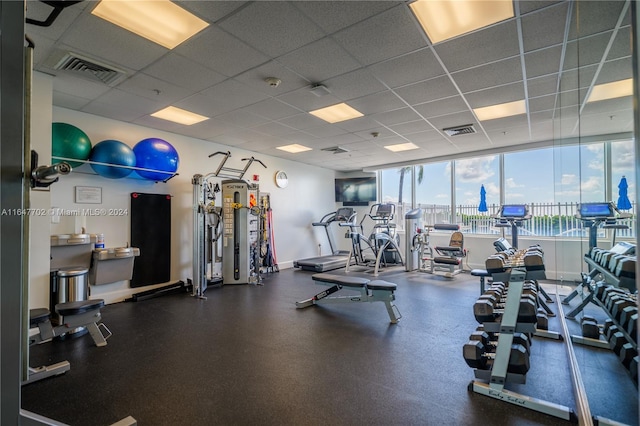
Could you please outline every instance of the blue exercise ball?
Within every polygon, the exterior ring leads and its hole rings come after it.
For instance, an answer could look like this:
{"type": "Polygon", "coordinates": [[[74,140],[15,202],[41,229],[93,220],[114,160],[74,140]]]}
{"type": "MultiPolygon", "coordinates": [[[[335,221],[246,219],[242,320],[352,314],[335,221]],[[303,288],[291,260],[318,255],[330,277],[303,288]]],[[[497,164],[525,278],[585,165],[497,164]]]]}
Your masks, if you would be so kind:
{"type": "Polygon", "coordinates": [[[163,181],[173,176],[178,168],[179,160],[179,156],[175,148],[168,142],[159,138],[147,138],[137,143],[133,148],[136,159],[136,167],[143,169],[152,169],[150,170],[135,170],[139,175],[145,179],[157,181],[163,181]]]}
{"type": "MultiPolygon", "coordinates": [[[[90,161],[95,162],[112,164],[120,166],[136,167],[136,157],[132,149],[124,143],[116,140],[105,140],[96,144],[91,151],[89,158],[90,161]]],[[[100,164],[95,164],[91,163],[91,166],[96,173],[106,178],[113,179],[123,178],[131,174],[133,169],[129,168],[117,167],[100,164]]]]}

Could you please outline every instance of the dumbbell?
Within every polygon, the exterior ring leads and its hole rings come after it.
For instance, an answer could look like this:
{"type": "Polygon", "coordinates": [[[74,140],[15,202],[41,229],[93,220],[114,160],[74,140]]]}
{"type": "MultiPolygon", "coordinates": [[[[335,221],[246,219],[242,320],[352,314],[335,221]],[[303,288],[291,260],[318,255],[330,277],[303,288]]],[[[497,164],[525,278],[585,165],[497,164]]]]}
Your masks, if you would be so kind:
{"type": "Polygon", "coordinates": [[[627,370],[630,370],[631,364],[634,357],[638,356],[638,352],[636,347],[632,343],[626,342],[628,343],[623,344],[618,355],[620,360],[627,370]]]}
{"type": "Polygon", "coordinates": [[[581,322],[582,333],[583,337],[588,338],[595,339],[599,339],[600,335],[600,330],[596,320],[593,316],[583,315],[581,322]]]}
{"type": "Polygon", "coordinates": [[[617,332],[612,333],[609,339],[609,346],[613,351],[616,355],[620,355],[622,348],[625,344],[629,343],[624,333],[619,331],[615,331],[617,332]]]}
{"type": "Polygon", "coordinates": [[[640,362],[639,356],[635,356],[631,361],[629,368],[629,370],[631,377],[636,384],[638,383],[638,366],[639,360],[640,362]]]}
{"type": "Polygon", "coordinates": [[[542,330],[548,330],[548,315],[544,309],[542,308],[538,308],[537,311],[536,316],[536,320],[537,324],[536,328],[542,330]]]}
{"type": "Polygon", "coordinates": [[[620,315],[623,309],[629,306],[636,307],[636,301],[627,296],[620,296],[616,298],[613,297],[611,298],[609,311],[614,319],[620,321],[620,315]]]}
{"type": "MultiPolygon", "coordinates": [[[[489,299],[478,299],[474,305],[474,316],[479,323],[488,322],[496,322],[504,312],[500,304],[495,304],[489,299]]],[[[520,299],[520,304],[517,321],[523,323],[535,323],[536,321],[537,307],[535,301],[526,296],[520,299]]]]}
{"type": "MultiPolygon", "coordinates": [[[[467,364],[472,368],[485,370],[491,368],[495,359],[495,353],[488,350],[490,349],[480,341],[476,340],[470,340],[463,348],[463,356],[467,364]]],[[[525,374],[528,372],[530,365],[529,355],[524,346],[512,343],[507,371],[511,373],[520,374],[525,374]]]]}
{"type": "MultiPolygon", "coordinates": [[[[488,333],[484,331],[477,331],[472,332],[469,338],[470,341],[481,341],[485,347],[490,348],[495,348],[498,344],[498,339],[501,333],[488,333]]],[[[528,354],[530,354],[531,341],[527,334],[518,332],[513,333],[513,340],[512,344],[519,344],[523,346],[528,354]]]]}
{"type": "Polygon", "coordinates": [[[629,306],[625,307],[619,315],[618,322],[621,326],[622,328],[626,330],[628,329],[629,321],[630,321],[633,314],[637,314],[638,310],[636,306],[634,304],[633,306],[629,306]]]}
{"type": "Polygon", "coordinates": [[[599,299],[606,305],[607,298],[610,297],[614,293],[618,294],[622,294],[626,293],[622,289],[612,286],[606,286],[603,291],[602,293],[602,297],[599,299]]]}
{"type": "Polygon", "coordinates": [[[638,332],[637,328],[638,318],[638,313],[633,313],[630,317],[629,321],[627,322],[627,326],[626,330],[630,337],[637,343],[637,338],[638,332]]]}

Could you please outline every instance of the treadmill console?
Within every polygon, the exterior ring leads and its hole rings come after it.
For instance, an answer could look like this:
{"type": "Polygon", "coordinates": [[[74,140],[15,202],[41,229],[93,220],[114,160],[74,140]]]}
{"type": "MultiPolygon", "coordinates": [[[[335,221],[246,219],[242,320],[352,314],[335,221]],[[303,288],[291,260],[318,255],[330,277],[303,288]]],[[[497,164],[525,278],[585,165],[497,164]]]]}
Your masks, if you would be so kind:
{"type": "Polygon", "coordinates": [[[609,202],[595,202],[593,203],[583,203],[579,205],[578,210],[576,217],[582,220],[599,220],[616,219],[616,210],[613,204],[609,202]]]}
{"type": "Polygon", "coordinates": [[[335,213],[333,220],[341,222],[349,222],[351,219],[354,213],[354,209],[350,207],[341,207],[343,208],[338,208],[335,213]]]}
{"type": "Polygon", "coordinates": [[[497,219],[527,219],[529,218],[527,206],[518,204],[520,205],[502,205],[497,215],[497,219]]]}

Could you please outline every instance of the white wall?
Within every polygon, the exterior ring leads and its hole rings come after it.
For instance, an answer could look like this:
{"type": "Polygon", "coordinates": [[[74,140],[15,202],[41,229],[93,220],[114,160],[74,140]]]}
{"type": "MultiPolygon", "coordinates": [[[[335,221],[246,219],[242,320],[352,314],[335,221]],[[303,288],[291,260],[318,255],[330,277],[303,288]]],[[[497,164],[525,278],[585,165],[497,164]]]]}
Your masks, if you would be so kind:
{"type": "MultiPolygon", "coordinates": [[[[34,93],[34,105],[45,113],[34,114],[33,125],[41,134],[39,140],[44,143],[40,157],[41,164],[50,164],[51,122],[65,122],[81,128],[89,137],[93,145],[105,139],[117,139],[133,147],[140,140],[150,137],[157,137],[167,140],[176,148],[180,156],[179,175],[165,183],[160,183],[128,178],[112,180],[90,173],[78,173],[89,166],[83,166],[51,186],[50,201],[48,196],[39,197],[42,205],[72,211],[94,208],[128,210],[130,192],[172,194],[172,215],[171,282],[192,277],[192,188],[191,179],[194,174],[205,174],[215,171],[222,157],[207,158],[210,153],[230,150],[232,156],[225,165],[229,167],[242,168],[244,164],[240,159],[253,156],[266,164],[266,169],[256,163],[249,169],[246,177],[259,174],[260,191],[270,193],[274,225],[276,253],[280,269],[291,267],[294,259],[316,256],[318,243],[325,244],[326,235],[318,233],[310,224],[316,220],[319,212],[330,211],[335,208],[334,193],[334,171],[251,152],[210,142],[143,127],[57,107],[51,107],[51,83],[49,77],[35,73],[38,78],[49,83],[34,93]],[[102,187],[102,204],[75,204],[75,186],[102,187]],[[275,186],[274,175],[277,170],[285,170],[289,177],[289,187],[281,189],[275,186]]],[[[38,267],[32,267],[30,307],[48,306],[49,242],[50,235],[77,232],[84,226],[89,233],[104,233],[107,248],[128,245],[130,232],[129,214],[120,216],[60,216],[60,223],[51,223],[51,217],[45,218],[46,228],[32,234],[31,252],[38,255],[38,267]]],[[[130,289],[127,281],[92,287],[92,297],[104,298],[108,302],[120,301],[134,293],[148,288],[130,289]]]]}

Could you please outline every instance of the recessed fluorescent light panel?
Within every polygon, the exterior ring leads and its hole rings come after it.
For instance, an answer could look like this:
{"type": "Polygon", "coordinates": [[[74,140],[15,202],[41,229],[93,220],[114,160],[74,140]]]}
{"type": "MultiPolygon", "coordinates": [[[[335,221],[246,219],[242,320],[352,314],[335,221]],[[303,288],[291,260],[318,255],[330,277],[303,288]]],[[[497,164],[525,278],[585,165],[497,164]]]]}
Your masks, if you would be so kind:
{"type": "Polygon", "coordinates": [[[633,95],[633,79],[627,79],[614,82],[593,86],[587,102],[592,102],[628,96],[633,95]]]}
{"type": "Polygon", "coordinates": [[[165,47],[171,50],[208,26],[209,24],[168,0],[140,1],[102,0],[91,13],[114,24],[165,47]]]}
{"type": "Polygon", "coordinates": [[[285,151],[291,153],[298,153],[306,151],[312,150],[312,148],[297,144],[292,144],[290,145],[289,145],[277,147],[277,149],[285,151]]]}
{"type": "Polygon", "coordinates": [[[321,119],[330,123],[335,123],[361,117],[364,115],[345,103],[338,104],[316,110],[309,112],[313,115],[321,119]]]}
{"type": "Polygon", "coordinates": [[[192,125],[209,119],[209,118],[192,112],[175,107],[171,106],[168,107],[151,114],[151,116],[174,122],[181,124],[188,125],[192,125]]]}
{"type": "Polygon", "coordinates": [[[407,143],[399,144],[384,146],[384,148],[389,150],[393,152],[398,152],[416,149],[418,149],[418,146],[410,142],[407,143]]]}
{"type": "Polygon", "coordinates": [[[479,121],[484,121],[507,117],[526,113],[526,105],[524,100],[517,101],[473,109],[479,121]]]}
{"type": "Polygon", "coordinates": [[[434,44],[513,17],[514,13],[512,0],[493,0],[489,1],[467,0],[452,0],[448,1],[432,0],[418,0],[410,4],[411,9],[428,36],[430,40],[434,44]]]}

